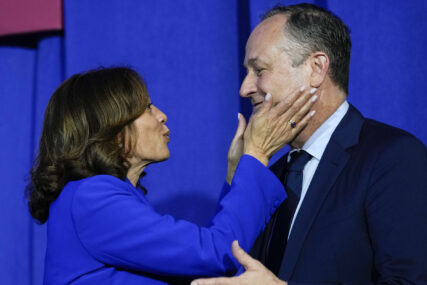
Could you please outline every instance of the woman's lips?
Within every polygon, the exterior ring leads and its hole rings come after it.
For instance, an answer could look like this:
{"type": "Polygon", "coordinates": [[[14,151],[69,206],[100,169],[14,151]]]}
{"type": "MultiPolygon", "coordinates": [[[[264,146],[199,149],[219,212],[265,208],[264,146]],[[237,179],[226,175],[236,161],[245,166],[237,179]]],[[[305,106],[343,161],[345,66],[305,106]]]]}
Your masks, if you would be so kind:
{"type": "Polygon", "coordinates": [[[165,137],[166,137],[168,142],[170,141],[170,131],[168,131],[162,135],[165,137]]]}

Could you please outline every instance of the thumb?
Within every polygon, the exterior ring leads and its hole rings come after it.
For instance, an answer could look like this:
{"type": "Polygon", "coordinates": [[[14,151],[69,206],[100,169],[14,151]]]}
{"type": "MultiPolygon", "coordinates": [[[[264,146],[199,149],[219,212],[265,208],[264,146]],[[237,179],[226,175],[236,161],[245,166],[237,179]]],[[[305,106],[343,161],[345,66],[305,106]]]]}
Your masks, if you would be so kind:
{"type": "Polygon", "coordinates": [[[232,251],[233,255],[237,260],[245,269],[247,271],[251,269],[253,269],[257,267],[258,262],[246,253],[239,245],[238,241],[236,239],[232,244],[232,251]]]}
{"type": "Polygon", "coordinates": [[[233,142],[238,139],[241,139],[243,136],[244,132],[246,128],[246,120],[244,116],[240,113],[238,113],[238,126],[235,135],[233,139],[233,142]]]}

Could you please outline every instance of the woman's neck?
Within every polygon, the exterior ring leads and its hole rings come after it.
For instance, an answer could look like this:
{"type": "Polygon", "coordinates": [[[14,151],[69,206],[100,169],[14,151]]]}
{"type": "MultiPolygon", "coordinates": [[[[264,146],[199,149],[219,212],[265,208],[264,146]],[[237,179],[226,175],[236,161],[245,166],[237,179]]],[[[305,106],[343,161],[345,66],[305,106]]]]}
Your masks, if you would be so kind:
{"type": "Polygon", "coordinates": [[[128,171],[127,173],[127,177],[135,188],[138,181],[141,174],[144,170],[148,164],[149,163],[142,163],[142,164],[135,166],[131,166],[128,171]]]}

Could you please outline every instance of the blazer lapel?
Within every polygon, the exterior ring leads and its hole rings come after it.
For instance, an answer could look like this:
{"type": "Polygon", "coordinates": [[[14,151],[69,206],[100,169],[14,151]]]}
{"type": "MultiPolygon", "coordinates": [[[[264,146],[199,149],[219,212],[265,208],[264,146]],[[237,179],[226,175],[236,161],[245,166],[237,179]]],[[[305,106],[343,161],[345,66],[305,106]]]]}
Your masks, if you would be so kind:
{"type": "Polygon", "coordinates": [[[288,281],[291,277],[306,237],[324,201],[339,175],[349,159],[349,155],[345,150],[357,143],[361,128],[364,120],[362,116],[351,104],[349,110],[333,134],[327,146],[313,178],[310,184],[308,191],[300,208],[291,232],[284,255],[279,273],[279,277],[288,281]]]}

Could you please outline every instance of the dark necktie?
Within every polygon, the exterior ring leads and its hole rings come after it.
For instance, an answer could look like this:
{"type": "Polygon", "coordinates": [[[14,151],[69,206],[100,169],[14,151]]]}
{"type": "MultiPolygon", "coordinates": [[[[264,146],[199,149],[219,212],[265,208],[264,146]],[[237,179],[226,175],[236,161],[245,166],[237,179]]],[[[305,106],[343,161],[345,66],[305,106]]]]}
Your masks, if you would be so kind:
{"type": "Polygon", "coordinates": [[[288,197],[285,202],[280,205],[274,218],[274,226],[268,246],[268,254],[266,262],[266,265],[273,273],[278,274],[286,245],[290,227],[293,217],[301,196],[303,177],[303,171],[305,164],[313,157],[305,151],[301,150],[290,153],[290,160],[287,165],[287,172],[284,181],[285,189],[287,193],[288,197]]]}
{"type": "Polygon", "coordinates": [[[299,202],[301,195],[303,179],[303,170],[306,164],[312,157],[312,156],[303,150],[299,150],[301,151],[296,151],[290,154],[291,156],[289,163],[287,165],[287,174],[285,180],[285,188],[289,196],[290,191],[295,195],[299,202]]]}

